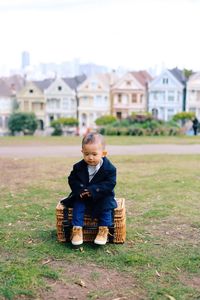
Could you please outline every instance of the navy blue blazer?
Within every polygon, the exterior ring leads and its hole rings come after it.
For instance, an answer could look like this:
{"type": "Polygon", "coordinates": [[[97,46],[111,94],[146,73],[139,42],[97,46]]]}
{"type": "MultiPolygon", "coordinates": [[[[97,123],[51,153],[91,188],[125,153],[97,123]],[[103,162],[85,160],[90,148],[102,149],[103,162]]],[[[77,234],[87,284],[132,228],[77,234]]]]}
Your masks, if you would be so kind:
{"type": "MultiPolygon", "coordinates": [[[[87,166],[86,161],[82,160],[75,164],[68,178],[68,182],[72,192],[69,197],[70,201],[70,204],[73,208],[73,203],[76,199],[80,199],[80,195],[86,188],[90,192],[91,196],[87,200],[87,206],[93,210],[98,213],[103,210],[109,209],[113,209],[117,207],[117,204],[115,198],[114,188],[116,184],[116,167],[105,157],[103,157],[103,163],[98,171],[89,183],[89,175],[87,166]]],[[[62,203],[68,205],[67,202],[63,201],[62,203]]]]}

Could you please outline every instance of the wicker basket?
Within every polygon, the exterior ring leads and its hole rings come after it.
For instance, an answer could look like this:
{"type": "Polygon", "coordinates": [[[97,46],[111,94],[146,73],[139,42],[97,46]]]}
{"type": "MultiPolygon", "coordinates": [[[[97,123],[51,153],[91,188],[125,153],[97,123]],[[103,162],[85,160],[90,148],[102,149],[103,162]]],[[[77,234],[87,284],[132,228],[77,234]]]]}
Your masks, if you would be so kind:
{"type": "MultiPolygon", "coordinates": [[[[117,243],[124,243],[126,238],[126,221],[125,202],[125,198],[118,198],[117,201],[118,207],[114,211],[114,222],[113,226],[109,227],[108,242],[117,243]]],[[[57,230],[57,237],[59,242],[66,242],[70,241],[72,225],[72,218],[73,208],[66,208],[59,202],[56,208],[57,230]]],[[[91,219],[90,215],[85,214],[84,219],[83,234],[83,238],[84,242],[93,242],[97,234],[98,230],[98,219],[91,219]]]]}

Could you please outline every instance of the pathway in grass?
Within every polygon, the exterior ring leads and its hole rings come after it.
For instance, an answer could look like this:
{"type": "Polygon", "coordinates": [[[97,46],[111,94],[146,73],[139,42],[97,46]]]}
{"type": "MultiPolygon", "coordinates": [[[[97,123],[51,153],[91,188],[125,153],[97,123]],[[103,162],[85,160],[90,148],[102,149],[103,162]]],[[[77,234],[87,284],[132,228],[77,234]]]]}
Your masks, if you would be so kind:
{"type": "MultiPolygon", "coordinates": [[[[0,157],[30,158],[33,157],[55,157],[59,156],[66,157],[81,157],[81,150],[80,146],[63,146],[59,145],[55,146],[47,146],[42,145],[38,146],[6,146],[0,147],[0,157]]],[[[159,154],[200,154],[200,144],[190,145],[175,145],[167,144],[163,145],[149,144],[147,145],[108,145],[107,147],[109,156],[116,155],[139,155],[146,154],[144,155],[159,154]]]]}

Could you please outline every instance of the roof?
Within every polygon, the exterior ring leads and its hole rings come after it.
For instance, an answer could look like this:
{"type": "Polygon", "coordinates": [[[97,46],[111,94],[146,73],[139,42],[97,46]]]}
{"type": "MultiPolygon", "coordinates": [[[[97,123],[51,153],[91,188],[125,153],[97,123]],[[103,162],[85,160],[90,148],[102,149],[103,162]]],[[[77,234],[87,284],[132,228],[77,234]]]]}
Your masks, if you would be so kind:
{"type": "Polygon", "coordinates": [[[96,75],[98,79],[102,81],[108,86],[112,85],[119,79],[117,74],[113,72],[111,73],[100,73],[96,75]]]}
{"type": "Polygon", "coordinates": [[[136,79],[141,84],[144,86],[148,83],[153,80],[153,78],[147,71],[143,70],[139,71],[136,71],[130,72],[136,79]]]}
{"type": "Polygon", "coordinates": [[[42,91],[43,91],[49,87],[49,85],[55,80],[52,78],[47,78],[49,79],[45,79],[40,81],[31,81],[42,91]]]}
{"type": "Polygon", "coordinates": [[[76,90],[79,85],[87,79],[85,78],[87,78],[85,74],[77,76],[74,77],[62,78],[66,83],[72,90],[76,90]]]}
{"type": "Polygon", "coordinates": [[[176,79],[184,85],[186,84],[187,79],[184,74],[182,70],[181,70],[176,67],[177,68],[170,69],[169,71],[173,74],[176,79]]]}
{"type": "Polygon", "coordinates": [[[10,77],[1,77],[0,80],[0,96],[6,97],[10,97],[16,94],[24,85],[24,78],[19,75],[14,75],[10,77]]]}

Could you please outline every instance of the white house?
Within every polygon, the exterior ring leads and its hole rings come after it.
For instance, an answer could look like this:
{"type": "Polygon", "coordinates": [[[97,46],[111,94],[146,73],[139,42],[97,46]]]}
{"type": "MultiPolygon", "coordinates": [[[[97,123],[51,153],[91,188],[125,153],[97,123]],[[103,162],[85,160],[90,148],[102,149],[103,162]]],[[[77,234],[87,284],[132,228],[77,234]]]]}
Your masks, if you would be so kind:
{"type": "Polygon", "coordinates": [[[175,114],[181,112],[185,110],[185,99],[186,89],[185,87],[186,83],[186,79],[183,74],[181,70],[176,68],[171,70],[166,69],[158,76],[154,80],[149,83],[148,90],[148,111],[152,114],[159,119],[166,121],[170,120],[175,114]]]}
{"type": "Polygon", "coordinates": [[[20,76],[16,75],[10,77],[0,78],[0,136],[5,135],[9,133],[8,126],[8,120],[10,116],[14,111],[17,108],[16,93],[23,85],[23,78],[20,76]]]}
{"type": "Polygon", "coordinates": [[[96,127],[95,120],[100,117],[106,115],[111,115],[110,87],[111,82],[112,84],[112,74],[104,73],[106,74],[96,74],[86,79],[77,89],[78,93],[79,105],[78,109],[79,113],[79,126],[80,134],[84,134],[88,129],[95,129],[96,127]]]}
{"type": "Polygon", "coordinates": [[[71,87],[67,84],[65,80],[60,78],[56,78],[44,92],[45,96],[46,106],[45,119],[45,123],[46,127],[49,127],[51,122],[52,121],[62,117],[66,118],[68,117],[72,117],[76,118],[77,114],[76,96],[75,91],[71,89],[71,87]]]}
{"type": "Polygon", "coordinates": [[[191,76],[190,77],[187,83],[186,104],[186,111],[190,112],[194,112],[198,120],[200,120],[200,72],[199,72],[197,73],[196,73],[191,76]]]}

